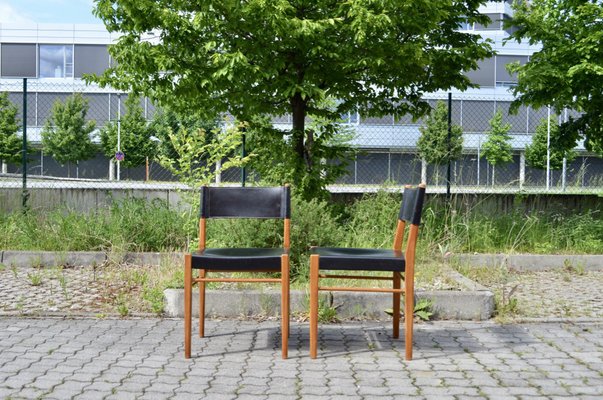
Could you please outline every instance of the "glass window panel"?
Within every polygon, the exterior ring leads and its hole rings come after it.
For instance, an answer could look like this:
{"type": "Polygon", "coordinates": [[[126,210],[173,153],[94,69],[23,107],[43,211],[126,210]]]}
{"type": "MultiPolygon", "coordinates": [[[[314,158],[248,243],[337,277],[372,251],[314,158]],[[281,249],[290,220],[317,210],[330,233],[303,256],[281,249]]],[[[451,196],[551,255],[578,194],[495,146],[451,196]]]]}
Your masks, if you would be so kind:
{"type": "Polygon", "coordinates": [[[40,78],[69,78],[73,77],[73,45],[39,45],[39,60],[40,78]]]}
{"type": "Polygon", "coordinates": [[[466,75],[472,82],[481,86],[493,87],[495,83],[494,69],[495,61],[493,57],[489,59],[478,61],[478,67],[476,70],[468,71],[467,70],[466,75]]]}
{"type": "Polygon", "coordinates": [[[81,78],[83,74],[94,74],[101,75],[109,66],[109,62],[110,58],[107,50],[107,46],[103,45],[75,45],[75,78],[81,78]]]}
{"type": "Polygon", "coordinates": [[[497,86],[501,86],[507,84],[517,82],[517,77],[515,73],[511,75],[506,69],[506,65],[515,62],[519,61],[522,66],[527,62],[528,56],[500,55],[496,55],[496,78],[497,86]]]}
{"type": "Polygon", "coordinates": [[[36,77],[36,48],[35,44],[21,44],[3,43],[1,46],[1,75],[4,77],[36,77]]]}

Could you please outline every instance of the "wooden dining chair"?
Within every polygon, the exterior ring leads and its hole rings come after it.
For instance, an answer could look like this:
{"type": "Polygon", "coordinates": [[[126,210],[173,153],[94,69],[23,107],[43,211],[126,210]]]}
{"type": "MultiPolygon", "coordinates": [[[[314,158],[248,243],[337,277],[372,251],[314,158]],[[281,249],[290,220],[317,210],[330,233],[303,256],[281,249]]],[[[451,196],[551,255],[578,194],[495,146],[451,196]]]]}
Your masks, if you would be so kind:
{"type": "Polygon", "coordinates": [[[287,359],[289,328],[289,289],[290,283],[289,272],[290,222],[290,186],[276,187],[210,187],[206,186],[201,189],[201,200],[199,226],[199,238],[197,251],[185,255],[184,300],[185,338],[185,358],[191,358],[192,288],[194,284],[199,284],[199,336],[204,338],[205,304],[206,282],[253,282],[276,283],[281,284],[281,304],[282,358],[287,359]],[[279,248],[206,248],[206,228],[207,220],[213,218],[271,218],[284,220],[283,246],[279,248]],[[243,278],[227,276],[210,277],[212,272],[245,272],[249,273],[264,272],[281,273],[279,278],[243,278]],[[197,276],[193,277],[193,270],[198,270],[197,276]]]}
{"type": "Polygon", "coordinates": [[[424,183],[417,187],[405,186],[392,250],[384,249],[352,248],[337,248],[315,247],[311,249],[310,262],[310,354],[311,358],[317,358],[319,291],[345,291],[393,293],[393,338],[399,338],[401,292],[404,293],[405,307],[405,358],[410,361],[412,357],[415,252],[426,187],[424,183]],[[391,280],[393,288],[367,287],[332,287],[320,286],[319,280],[323,278],[374,280],[391,280]],[[393,273],[391,277],[383,276],[352,275],[342,274],[323,274],[323,270],[348,271],[361,271],[365,272],[384,271],[393,273]],[[407,222],[410,224],[408,231],[405,251],[402,250],[407,222]],[[404,286],[402,289],[402,273],[404,277],[404,286]]]}

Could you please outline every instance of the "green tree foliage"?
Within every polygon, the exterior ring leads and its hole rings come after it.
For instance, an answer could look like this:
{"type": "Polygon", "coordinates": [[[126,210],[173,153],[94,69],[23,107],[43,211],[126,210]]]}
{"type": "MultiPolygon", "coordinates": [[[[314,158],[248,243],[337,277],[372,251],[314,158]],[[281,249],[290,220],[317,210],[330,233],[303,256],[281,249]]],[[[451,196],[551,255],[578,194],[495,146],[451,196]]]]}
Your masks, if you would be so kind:
{"type": "Polygon", "coordinates": [[[67,98],[64,103],[58,100],[53,104],[51,115],[47,121],[41,133],[42,137],[42,144],[44,151],[52,156],[55,160],[61,164],[72,162],[76,162],[92,158],[96,152],[96,146],[93,144],[91,135],[95,128],[95,121],[85,121],[88,108],[88,103],[79,92],[67,98]]]}
{"type": "MultiPolygon", "coordinates": [[[[294,188],[302,198],[309,201],[314,198],[326,200],[329,196],[326,186],[333,183],[346,172],[348,161],[357,151],[347,144],[354,136],[354,131],[344,124],[342,120],[332,121],[324,117],[316,117],[308,124],[307,133],[307,139],[304,145],[306,156],[310,161],[304,169],[300,170],[295,167],[296,158],[294,150],[281,130],[273,128],[270,118],[255,118],[247,134],[247,149],[255,155],[250,161],[250,169],[258,173],[262,180],[277,185],[287,182],[296,182],[294,188]],[[317,167],[310,169],[310,164],[317,167]]],[[[332,100],[325,100],[330,102],[331,107],[335,107],[336,102],[332,100]]]]}
{"type": "Polygon", "coordinates": [[[512,161],[512,147],[510,143],[511,138],[508,132],[512,126],[508,123],[503,124],[501,111],[499,109],[489,122],[490,128],[486,133],[487,139],[482,148],[482,157],[484,157],[493,168],[492,185],[495,181],[494,173],[495,174],[495,166],[512,161]]]}
{"type": "Polygon", "coordinates": [[[462,129],[459,125],[452,125],[451,130],[450,151],[448,147],[448,111],[446,103],[442,101],[438,101],[435,108],[426,119],[425,124],[419,127],[421,134],[417,144],[420,157],[430,164],[440,165],[459,159],[461,155],[463,142],[462,129]]]}
{"type": "MultiPolygon", "coordinates": [[[[215,176],[215,164],[227,154],[234,155],[222,165],[223,168],[240,167],[249,157],[242,158],[234,153],[242,144],[242,126],[232,126],[223,130],[216,128],[209,134],[201,128],[189,129],[183,126],[178,132],[168,132],[168,136],[176,154],[169,157],[160,155],[159,160],[161,165],[194,189],[204,185],[210,184],[215,176]]],[[[195,192],[194,196],[198,197],[195,192]]]]}
{"type": "Polygon", "coordinates": [[[170,108],[165,107],[157,110],[149,127],[152,133],[158,140],[156,149],[158,158],[171,159],[177,163],[178,154],[170,138],[171,134],[178,133],[183,127],[186,132],[197,132],[200,128],[205,132],[204,136],[207,145],[213,136],[212,133],[219,125],[218,119],[207,120],[201,115],[197,113],[188,113],[186,114],[180,113],[170,108]]]}
{"type": "Polygon", "coordinates": [[[418,117],[429,111],[428,103],[422,99],[423,93],[454,87],[464,89],[472,85],[463,72],[477,67],[477,61],[492,56],[490,44],[477,35],[459,31],[457,26],[464,21],[486,23],[488,18],[477,11],[483,0],[460,1],[420,0],[384,1],[278,0],[220,1],[190,2],[166,0],[133,2],[128,0],[98,0],[94,11],[110,31],[122,34],[109,51],[117,63],[101,76],[88,79],[124,90],[133,90],[179,110],[203,110],[211,115],[228,112],[238,120],[250,122],[256,117],[292,115],[292,129],[285,134],[298,180],[308,172],[323,168],[309,152],[319,153],[319,146],[327,146],[331,139],[316,140],[311,129],[306,129],[306,119],[320,117],[334,121],[347,112],[359,110],[363,115],[391,115],[398,117],[410,113],[418,117]],[[325,105],[323,101],[328,97],[340,100],[334,110],[325,105]]]}
{"type": "Polygon", "coordinates": [[[534,0],[514,2],[515,14],[508,24],[518,27],[511,37],[519,41],[526,40],[532,44],[540,43],[543,48],[532,55],[525,65],[514,64],[508,68],[518,74],[518,85],[513,89],[517,99],[513,104],[515,109],[521,104],[531,105],[537,108],[550,105],[559,113],[565,108],[575,109],[583,113],[579,118],[572,118],[561,125],[559,143],[567,149],[572,149],[580,139],[584,138],[586,148],[603,156],[603,64],[603,54],[602,50],[603,36],[603,3],[599,1],[577,0],[534,0]]]}
{"type": "MultiPolygon", "coordinates": [[[[547,166],[547,141],[548,129],[547,120],[545,117],[536,128],[536,132],[532,139],[532,143],[526,147],[526,161],[530,167],[546,170],[547,166]]],[[[576,152],[570,148],[569,150],[564,146],[558,144],[561,134],[559,126],[556,122],[556,117],[551,116],[550,121],[550,159],[549,166],[551,170],[558,170],[562,168],[563,164],[563,159],[566,158],[567,162],[571,162],[576,156],[576,152]]]]}
{"type": "MultiPolygon", "coordinates": [[[[142,107],[140,105],[140,97],[133,95],[129,95],[125,101],[125,113],[120,121],[120,149],[125,155],[122,165],[128,168],[136,167],[145,164],[146,158],[152,158],[155,153],[155,143],[149,138],[153,135],[144,116],[142,107]]],[[[100,135],[101,142],[101,146],[105,155],[112,159],[118,149],[117,144],[118,122],[113,120],[103,128],[100,135]]]]}
{"type": "Polygon", "coordinates": [[[18,111],[16,106],[9,101],[7,92],[2,92],[0,95],[0,162],[7,163],[19,163],[22,159],[22,139],[17,136],[18,126],[18,120],[16,116],[18,111]]]}

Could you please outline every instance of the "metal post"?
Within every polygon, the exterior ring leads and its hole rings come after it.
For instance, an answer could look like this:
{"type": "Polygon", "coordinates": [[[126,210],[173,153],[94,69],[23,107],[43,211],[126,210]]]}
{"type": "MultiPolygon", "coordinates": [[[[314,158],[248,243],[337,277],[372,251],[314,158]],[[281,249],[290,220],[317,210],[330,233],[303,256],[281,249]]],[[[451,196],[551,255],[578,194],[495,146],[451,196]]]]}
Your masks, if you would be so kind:
{"type": "Polygon", "coordinates": [[[547,150],[546,171],[546,190],[548,191],[550,187],[550,128],[551,130],[550,123],[550,115],[551,111],[550,106],[547,106],[547,150]]]}
{"type": "MultiPolygon", "coordinates": [[[[562,189],[565,193],[566,188],[567,162],[567,160],[565,156],[563,159],[562,179],[562,189]]],[[[564,123],[567,123],[568,117],[568,111],[566,107],[564,110],[564,123]]]]}
{"type": "MultiPolygon", "coordinates": [[[[117,153],[121,152],[120,134],[121,116],[121,93],[118,93],[118,114],[117,119],[118,117],[117,124],[117,153]]],[[[120,181],[120,161],[118,158],[117,163],[117,181],[120,181]]]]}
{"type": "Polygon", "coordinates": [[[22,125],[22,203],[23,211],[27,210],[27,202],[29,195],[27,188],[27,78],[23,78],[23,102],[22,125]]]}
{"type": "MultiPolygon", "coordinates": [[[[241,154],[242,158],[246,158],[246,141],[245,128],[242,128],[242,143],[241,154]]],[[[246,180],[246,167],[244,164],[241,168],[241,186],[245,188],[246,180]]]]}
{"type": "Polygon", "coordinates": [[[452,98],[452,94],[450,91],[448,94],[448,124],[447,147],[448,156],[447,171],[446,193],[447,199],[450,199],[451,194],[450,193],[451,168],[451,162],[450,158],[451,154],[451,130],[452,126],[451,119],[452,98]]]}

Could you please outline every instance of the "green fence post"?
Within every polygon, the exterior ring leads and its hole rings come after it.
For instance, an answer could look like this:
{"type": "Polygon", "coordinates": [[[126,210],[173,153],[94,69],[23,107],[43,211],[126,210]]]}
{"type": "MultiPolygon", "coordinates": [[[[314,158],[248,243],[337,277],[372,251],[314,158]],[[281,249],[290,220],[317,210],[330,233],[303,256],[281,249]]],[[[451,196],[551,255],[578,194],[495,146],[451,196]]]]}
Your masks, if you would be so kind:
{"type": "Polygon", "coordinates": [[[24,213],[27,209],[27,203],[29,195],[27,188],[27,78],[23,78],[23,101],[22,124],[22,206],[24,213]]]}

